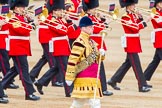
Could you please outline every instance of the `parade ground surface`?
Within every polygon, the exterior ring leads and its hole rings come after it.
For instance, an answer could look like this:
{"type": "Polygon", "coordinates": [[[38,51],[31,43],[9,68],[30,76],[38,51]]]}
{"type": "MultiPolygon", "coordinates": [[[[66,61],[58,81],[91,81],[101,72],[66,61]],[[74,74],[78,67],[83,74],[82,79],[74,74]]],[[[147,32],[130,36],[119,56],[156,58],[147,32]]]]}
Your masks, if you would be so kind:
{"type": "MultiPolygon", "coordinates": [[[[111,96],[104,96],[101,100],[102,108],[162,108],[162,64],[160,64],[155,73],[153,76],[152,80],[148,83],[152,85],[153,85],[153,87],[151,91],[147,93],[142,93],[138,92],[137,79],[136,81],[135,75],[131,68],[126,75],[123,80],[121,84],[117,84],[121,87],[120,91],[113,90],[109,85],[107,89],[111,91],[115,94],[111,96]]],[[[52,87],[50,82],[49,87],[44,87],[43,89],[44,91],[44,95],[40,95],[37,91],[36,95],[38,95],[41,97],[41,101],[29,101],[25,100],[24,91],[21,82],[17,76],[16,78],[16,82],[14,82],[20,86],[20,88],[16,90],[12,89],[8,89],[5,91],[9,97],[9,101],[11,101],[7,104],[0,104],[0,108],[69,108],[71,104],[73,99],[65,97],[64,92],[64,88],[62,87],[52,87]]],[[[126,57],[126,55],[122,48],[120,42],[121,44],[120,37],[121,37],[123,33],[123,29],[121,25],[115,22],[110,23],[110,27],[112,27],[112,31],[108,31],[108,35],[105,39],[105,41],[108,47],[108,51],[106,53],[106,58],[104,62],[105,64],[107,81],[113,75],[118,68],[124,61],[126,57]]],[[[152,25],[149,21],[148,26],[148,27],[143,30],[142,29],[140,33],[141,35],[141,41],[143,52],[139,54],[140,57],[143,70],[145,69],[152,59],[154,54],[155,48],[154,50],[153,46],[150,41],[150,33],[152,30],[152,25]]],[[[36,33],[36,31],[32,31],[34,32],[31,32],[31,38],[32,56],[28,57],[29,65],[30,69],[34,66],[41,56],[42,54],[42,50],[37,38],[36,33]]],[[[107,5],[110,3],[116,3],[117,7],[120,8],[118,1],[119,0],[99,0],[100,2],[100,8],[105,9],[107,9],[107,5]]],[[[149,5],[149,0],[139,0],[139,4],[136,6],[141,7],[148,9],[149,5]]],[[[43,0],[36,0],[31,4],[36,4],[36,7],[43,5],[43,0]]],[[[43,67],[43,68],[40,76],[44,74],[48,69],[48,65],[47,65],[43,67]]],[[[120,13],[124,13],[124,10],[120,9],[120,13]]],[[[85,108],[89,108],[88,104],[87,106],[86,104],[85,108]]]]}

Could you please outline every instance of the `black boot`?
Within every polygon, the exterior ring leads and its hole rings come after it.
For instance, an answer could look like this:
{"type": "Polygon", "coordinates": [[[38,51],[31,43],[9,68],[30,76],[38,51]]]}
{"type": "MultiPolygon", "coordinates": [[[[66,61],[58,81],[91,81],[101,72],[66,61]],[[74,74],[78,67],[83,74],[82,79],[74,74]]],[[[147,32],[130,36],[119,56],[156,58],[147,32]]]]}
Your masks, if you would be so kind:
{"type": "Polygon", "coordinates": [[[139,92],[149,92],[150,90],[150,88],[143,86],[139,88],[139,92]]]}
{"type": "Polygon", "coordinates": [[[108,83],[107,81],[108,85],[109,85],[116,90],[120,90],[120,87],[117,86],[116,82],[115,82],[110,79],[109,81],[108,79],[108,83]]]}
{"type": "Polygon", "coordinates": [[[113,95],[113,92],[107,91],[103,91],[103,95],[105,96],[109,96],[113,95]]]}
{"type": "Polygon", "coordinates": [[[9,89],[18,89],[19,87],[20,86],[13,84],[15,83],[11,83],[6,87],[9,89]]]}
{"type": "Polygon", "coordinates": [[[1,97],[0,98],[0,103],[8,104],[7,103],[9,102],[8,99],[1,97]]]}
{"type": "Polygon", "coordinates": [[[33,94],[27,96],[26,95],[25,100],[34,100],[32,101],[40,100],[40,97],[33,94]]]}
{"type": "Polygon", "coordinates": [[[38,92],[42,95],[45,93],[42,91],[43,86],[42,85],[37,82],[39,81],[35,81],[34,84],[37,88],[38,92]]]}
{"type": "Polygon", "coordinates": [[[52,83],[52,86],[63,87],[63,85],[64,87],[63,82],[57,82],[59,81],[52,83]]]}

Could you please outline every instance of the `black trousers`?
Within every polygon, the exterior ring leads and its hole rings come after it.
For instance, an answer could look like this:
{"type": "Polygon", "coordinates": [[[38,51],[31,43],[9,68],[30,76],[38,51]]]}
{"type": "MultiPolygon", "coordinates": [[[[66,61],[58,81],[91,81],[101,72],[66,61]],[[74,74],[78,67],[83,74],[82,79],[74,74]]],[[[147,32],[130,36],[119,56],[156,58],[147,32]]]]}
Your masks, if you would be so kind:
{"type": "Polygon", "coordinates": [[[67,63],[68,56],[55,56],[53,57],[54,59],[53,58],[54,66],[47,71],[38,81],[38,83],[42,85],[43,86],[48,86],[49,82],[51,81],[54,76],[60,72],[63,72],[61,73],[63,76],[63,80],[65,91],[65,95],[68,96],[71,92],[71,88],[68,86],[67,85],[65,81],[65,74],[67,63]]]}
{"type": "MultiPolygon", "coordinates": [[[[10,70],[10,63],[9,62],[10,58],[8,54],[8,51],[4,49],[0,49],[0,64],[1,70],[3,74],[4,77],[10,70]]],[[[12,81],[11,80],[9,84],[14,82],[14,78],[12,81]]]]}
{"type": "Polygon", "coordinates": [[[2,86],[5,90],[7,88],[7,84],[8,86],[18,74],[19,74],[16,69],[14,65],[6,74],[2,80],[2,86]]]}
{"type": "MultiPolygon", "coordinates": [[[[51,53],[49,53],[49,48],[48,44],[41,44],[43,49],[43,55],[42,56],[33,68],[31,69],[30,74],[31,77],[38,78],[39,75],[43,66],[47,63],[48,63],[50,68],[51,67],[54,65],[50,62],[50,60],[52,57],[51,58],[51,53]]],[[[51,81],[53,82],[54,81],[61,81],[62,79],[62,75],[61,77],[60,74],[56,75],[57,77],[52,78],[55,79],[51,81]]]]}
{"type": "Polygon", "coordinates": [[[48,62],[44,53],[43,53],[42,57],[41,57],[34,67],[31,69],[30,74],[31,77],[38,78],[39,75],[43,66],[48,62]]]}
{"type": "Polygon", "coordinates": [[[127,73],[130,68],[131,67],[132,67],[135,74],[136,78],[137,79],[139,88],[145,85],[146,83],[146,81],[144,75],[142,71],[142,69],[140,61],[138,54],[139,53],[127,53],[127,56],[125,62],[123,63],[112,77],[112,79],[111,77],[112,81],[120,83],[124,77],[126,73],[127,73]]]}
{"type": "Polygon", "coordinates": [[[149,80],[147,81],[151,80],[151,78],[153,74],[158,66],[160,62],[161,59],[162,61],[162,49],[161,48],[157,48],[154,55],[153,59],[144,72],[144,77],[145,75],[146,80],[149,80]]]}
{"type": "Polygon", "coordinates": [[[54,76],[52,80],[52,84],[56,84],[54,83],[57,82],[62,83],[63,81],[64,76],[60,71],[58,74],[54,76]]]}
{"type": "Polygon", "coordinates": [[[10,70],[10,66],[8,52],[4,49],[0,49],[0,66],[4,77],[9,70],[10,70]]]}
{"type": "Polygon", "coordinates": [[[7,73],[2,81],[2,85],[5,89],[5,87],[12,79],[13,81],[12,77],[13,78],[19,73],[21,81],[22,81],[22,85],[23,85],[25,91],[25,95],[27,96],[34,93],[35,91],[35,90],[33,86],[32,82],[29,75],[29,69],[28,65],[27,56],[25,55],[23,56],[12,56],[13,61],[14,63],[14,67],[7,73]]]}
{"type": "Polygon", "coordinates": [[[100,71],[100,78],[102,90],[102,92],[107,91],[107,87],[106,78],[105,69],[103,61],[101,62],[100,71]]]}
{"type": "Polygon", "coordinates": [[[4,97],[4,91],[0,80],[0,98],[3,97],[4,97]]]}

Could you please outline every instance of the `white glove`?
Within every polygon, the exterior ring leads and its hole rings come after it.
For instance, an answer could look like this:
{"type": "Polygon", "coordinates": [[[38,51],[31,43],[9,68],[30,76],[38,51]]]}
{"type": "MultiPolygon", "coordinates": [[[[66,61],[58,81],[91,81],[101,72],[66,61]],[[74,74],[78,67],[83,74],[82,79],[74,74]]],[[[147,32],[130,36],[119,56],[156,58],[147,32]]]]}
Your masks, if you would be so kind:
{"type": "Polygon", "coordinates": [[[69,86],[71,86],[73,82],[74,81],[66,80],[66,84],[69,86]]]}
{"type": "Polygon", "coordinates": [[[99,49],[100,54],[103,56],[105,55],[105,50],[103,49],[99,49]]]}

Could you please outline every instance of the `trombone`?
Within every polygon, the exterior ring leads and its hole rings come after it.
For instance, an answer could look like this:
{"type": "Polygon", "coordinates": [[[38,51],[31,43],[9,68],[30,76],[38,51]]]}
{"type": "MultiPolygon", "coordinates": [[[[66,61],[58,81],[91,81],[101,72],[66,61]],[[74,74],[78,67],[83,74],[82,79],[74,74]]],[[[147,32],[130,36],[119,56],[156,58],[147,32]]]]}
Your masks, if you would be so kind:
{"type": "MultiPolygon", "coordinates": [[[[28,25],[26,26],[31,26],[32,28],[32,25],[26,23],[15,19],[10,17],[12,17],[12,15],[9,11],[9,13],[5,15],[0,15],[3,19],[4,18],[7,23],[12,24],[14,24],[8,21],[11,20],[19,22],[17,23],[28,25]]],[[[28,30],[32,30],[32,29],[25,27],[21,25],[19,26],[21,27],[28,30]]]]}
{"type": "Polygon", "coordinates": [[[71,18],[80,19],[81,15],[80,17],[80,14],[71,12],[69,11],[65,11],[61,14],[63,15],[67,16],[66,15],[70,17],[71,18]]]}
{"type": "Polygon", "coordinates": [[[118,18],[119,14],[119,9],[118,8],[116,9],[111,13],[103,9],[97,8],[97,10],[106,16],[110,18],[114,21],[123,25],[137,29],[138,29],[137,25],[138,27],[138,24],[131,22],[131,23],[128,21],[124,20],[120,18],[118,18]],[[126,22],[124,23],[121,22],[126,22]],[[131,24],[131,25],[130,26],[130,24],[131,24]]]}
{"type": "Polygon", "coordinates": [[[84,16],[85,16],[85,13],[82,9],[81,13],[75,13],[68,11],[65,10],[62,14],[64,15],[68,15],[66,14],[70,15],[68,16],[74,18],[79,19],[84,16]]]}
{"type": "MultiPolygon", "coordinates": [[[[41,22],[42,23],[46,25],[51,27],[55,28],[57,27],[45,22],[45,21],[49,21],[47,22],[58,24],[59,27],[60,23],[52,21],[48,19],[47,20],[48,14],[48,10],[45,8],[41,14],[39,15],[41,22]]],[[[67,31],[60,28],[60,29],[65,32],[67,31]]]]}

